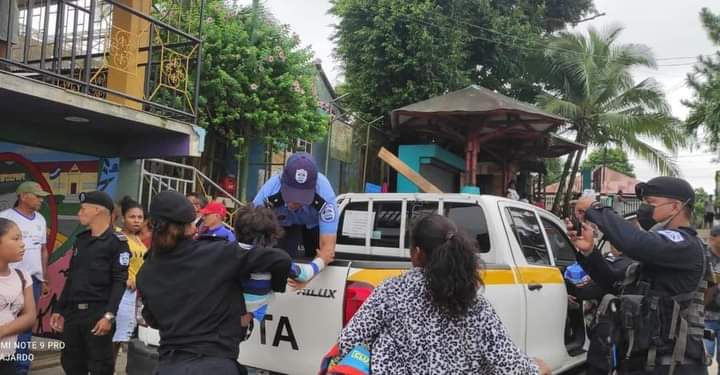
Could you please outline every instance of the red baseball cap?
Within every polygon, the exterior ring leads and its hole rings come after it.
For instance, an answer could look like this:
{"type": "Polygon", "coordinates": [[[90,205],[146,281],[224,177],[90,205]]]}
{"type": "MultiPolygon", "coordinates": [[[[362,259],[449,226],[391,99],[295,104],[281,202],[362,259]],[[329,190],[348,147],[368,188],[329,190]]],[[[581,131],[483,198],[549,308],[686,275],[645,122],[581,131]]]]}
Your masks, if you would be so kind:
{"type": "Polygon", "coordinates": [[[215,201],[208,203],[207,206],[202,209],[201,209],[200,213],[203,215],[213,214],[217,214],[223,218],[225,218],[227,214],[227,211],[223,203],[215,201]]]}

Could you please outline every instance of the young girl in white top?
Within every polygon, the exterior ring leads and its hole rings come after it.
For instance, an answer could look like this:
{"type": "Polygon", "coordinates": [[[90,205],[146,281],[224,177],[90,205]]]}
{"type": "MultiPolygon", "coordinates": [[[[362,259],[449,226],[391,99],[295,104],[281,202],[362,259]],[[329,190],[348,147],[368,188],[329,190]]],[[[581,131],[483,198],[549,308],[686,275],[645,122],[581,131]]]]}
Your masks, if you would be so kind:
{"type": "Polygon", "coordinates": [[[36,318],[36,310],[34,301],[31,276],[25,272],[10,267],[9,263],[17,262],[23,259],[24,251],[24,244],[21,233],[17,225],[11,220],[0,218],[0,375],[15,374],[15,361],[20,358],[15,358],[17,342],[17,334],[32,328],[36,318]]]}

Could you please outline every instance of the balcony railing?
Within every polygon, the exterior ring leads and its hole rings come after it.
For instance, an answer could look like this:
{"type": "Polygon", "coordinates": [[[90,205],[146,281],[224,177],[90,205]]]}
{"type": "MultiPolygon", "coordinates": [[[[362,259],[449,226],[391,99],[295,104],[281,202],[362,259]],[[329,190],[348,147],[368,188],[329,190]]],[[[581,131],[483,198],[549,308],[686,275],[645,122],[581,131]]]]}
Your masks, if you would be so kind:
{"type": "Polygon", "coordinates": [[[200,31],[204,8],[201,0],[195,19],[184,24],[188,31],[151,16],[150,0],[7,0],[0,3],[8,6],[0,10],[0,69],[138,109],[189,122],[195,122],[197,118],[197,91],[200,75],[201,40],[190,32],[191,24],[200,31]]]}

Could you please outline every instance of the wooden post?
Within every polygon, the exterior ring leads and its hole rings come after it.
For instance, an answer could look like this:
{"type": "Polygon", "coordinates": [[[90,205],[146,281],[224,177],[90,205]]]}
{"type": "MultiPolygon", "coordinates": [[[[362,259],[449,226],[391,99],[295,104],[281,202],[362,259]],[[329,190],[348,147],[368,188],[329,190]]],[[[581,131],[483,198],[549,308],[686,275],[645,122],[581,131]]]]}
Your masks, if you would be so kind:
{"type": "Polygon", "coordinates": [[[477,159],[479,151],[480,141],[476,133],[475,132],[471,132],[468,137],[466,145],[465,164],[466,162],[466,172],[461,182],[465,186],[477,186],[477,159]]]}
{"type": "Polygon", "coordinates": [[[423,177],[385,148],[381,146],[378,157],[417,186],[422,191],[426,193],[443,193],[440,189],[435,186],[429,181],[423,177]]]}

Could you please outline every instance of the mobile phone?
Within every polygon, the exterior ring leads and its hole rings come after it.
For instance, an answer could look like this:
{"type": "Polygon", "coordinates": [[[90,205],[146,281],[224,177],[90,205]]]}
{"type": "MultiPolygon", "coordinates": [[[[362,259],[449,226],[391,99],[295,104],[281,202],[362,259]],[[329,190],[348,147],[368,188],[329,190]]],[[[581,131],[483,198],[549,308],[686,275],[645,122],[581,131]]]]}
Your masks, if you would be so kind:
{"type": "Polygon", "coordinates": [[[577,236],[581,236],[582,234],[582,222],[573,214],[571,217],[571,222],[577,234],[577,236]]]}

